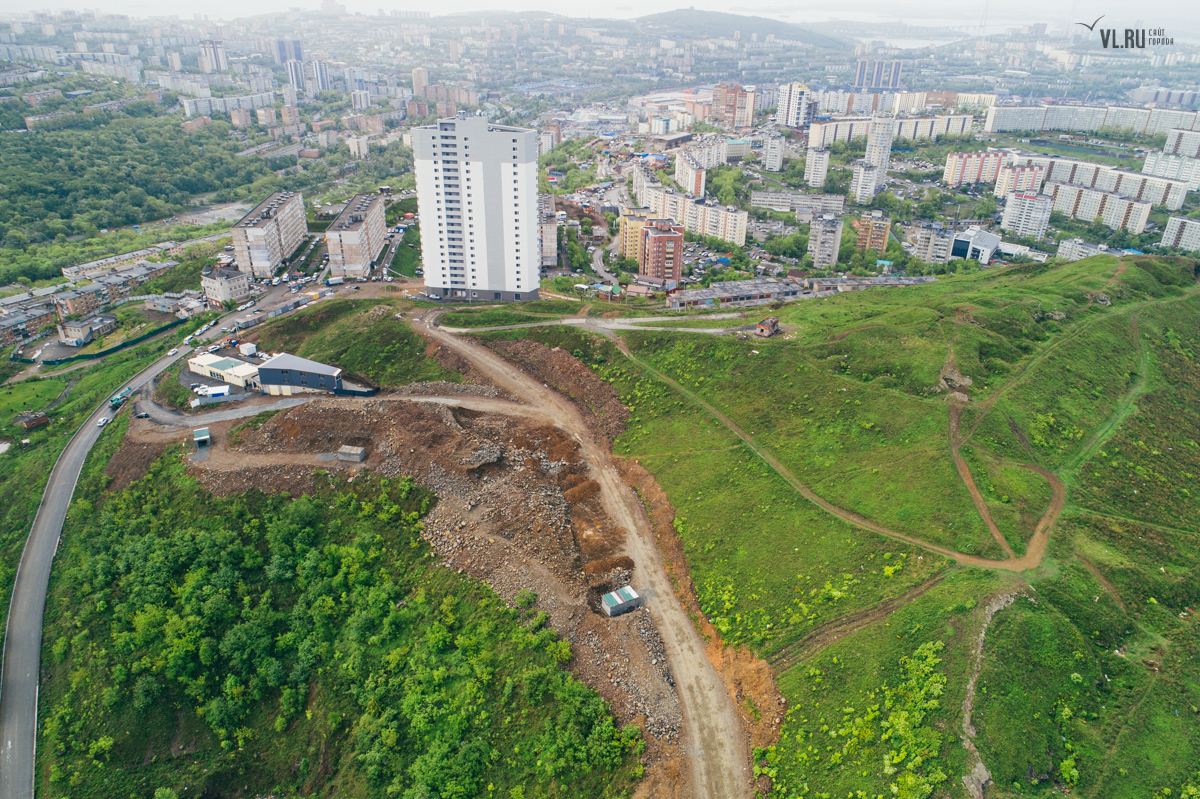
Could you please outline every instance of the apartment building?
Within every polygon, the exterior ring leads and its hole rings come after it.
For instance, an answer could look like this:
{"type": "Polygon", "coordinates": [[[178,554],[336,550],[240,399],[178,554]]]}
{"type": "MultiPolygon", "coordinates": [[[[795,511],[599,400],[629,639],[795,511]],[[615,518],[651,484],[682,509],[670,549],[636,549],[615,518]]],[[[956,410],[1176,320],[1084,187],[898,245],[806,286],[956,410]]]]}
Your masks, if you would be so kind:
{"type": "Polygon", "coordinates": [[[868,133],[864,160],[876,167],[876,183],[873,192],[881,190],[886,181],[886,175],[890,162],[890,154],[895,131],[893,118],[888,117],[874,117],[868,133]]]}
{"type": "Polygon", "coordinates": [[[247,127],[252,124],[250,111],[247,109],[234,109],[230,111],[231,121],[234,127],[240,128],[247,127]]]}
{"type": "Polygon", "coordinates": [[[843,221],[829,213],[813,219],[810,228],[808,251],[813,257],[813,266],[817,269],[829,269],[836,265],[839,252],[843,227],[843,221]]]}
{"type": "Polygon", "coordinates": [[[1142,170],[1142,174],[1174,180],[1186,183],[1189,191],[1195,191],[1200,190],[1200,159],[1153,152],[1147,154],[1142,170]]]}
{"type": "Polygon", "coordinates": [[[647,208],[652,218],[671,218],[683,224],[687,232],[699,235],[712,236],[731,242],[740,246],[744,245],[748,222],[748,213],[731,206],[727,207],[711,201],[663,188],[651,169],[643,165],[633,173],[634,192],[639,201],[647,208]]]}
{"type": "Polygon", "coordinates": [[[1045,168],[1040,165],[1016,164],[1009,164],[1001,167],[998,173],[993,193],[996,198],[1003,199],[1013,192],[1040,193],[1045,176],[1045,168]]]}
{"type": "Polygon", "coordinates": [[[965,184],[995,183],[1000,169],[1008,161],[1008,153],[996,150],[989,150],[984,152],[948,153],[941,183],[949,187],[954,187],[965,184]]]}
{"type": "Polygon", "coordinates": [[[461,114],[412,130],[418,199],[422,217],[422,249],[427,293],[435,297],[488,300],[521,301],[537,299],[540,255],[537,184],[538,131],[494,124],[485,117],[461,114]]]}
{"type": "Polygon", "coordinates": [[[331,276],[367,279],[375,265],[375,261],[386,245],[387,226],[385,220],[384,200],[380,194],[359,194],[353,196],[325,233],[331,276]]]}
{"type": "Polygon", "coordinates": [[[220,307],[223,303],[231,301],[238,301],[250,294],[250,277],[249,273],[220,266],[205,266],[201,273],[201,287],[211,306],[220,307]]]}
{"type": "Polygon", "coordinates": [[[1088,222],[1099,220],[1114,230],[1123,229],[1135,234],[1143,233],[1149,217],[1151,203],[1122,197],[1116,193],[1061,183],[1048,183],[1045,190],[1053,199],[1053,209],[1073,218],[1088,222]]]}
{"type": "Polygon", "coordinates": [[[822,147],[818,148],[808,148],[806,158],[804,178],[806,185],[812,188],[822,188],[827,178],[830,160],[830,153],[828,149],[822,147]]]}
{"type": "Polygon", "coordinates": [[[886,251],[891,228],[891,218],[884,215],[882,211],[876,210],[864,215],[857,221],[857,237],[856,248],[860,250],[872,249],[880,253],[886,251]]]}
{"type": "Polygon", "coordinates": [[[1029,164],[1046,166],[1046,181],[1087,187],[1117,194],[1123,197],[1147,202],[1156,205],[1165,205],[1170,210],[1177,210],[1183,205],[1188,189],[1187,182],[1121,170],[1111,166],[1072,159],[1029,158],[1029,164]]]}
{"type": "Polygon", "coordinates": [[[835,142],[844,141],[867,136],[872,120],[868,116],[859,118],[840,118],[822,122],[815,122],[810,125],[808,139],[808,149],[827,148],[835,142]]]}
{"type": "Polygon", "coordinates": [[[1150,135],[1175,129],[1190,131],[1197,125],[1198,112],[1164,108],[1144,108],[1121,106],[1083,106],[1027,105],[1023,106],[994,106],[989,108],[984,127],[985,132],[1032,131],[1056,130],[1087,133],[1110,129],[1126,130],[1137,134],[1150,135]]]}
{"type": "Polygon", "coordinates": [[[239,270],[250,273],[254,278],[271,277],[284,261],[300,247],[308,233],[303,196],[300,192],[275,192],[269,196],[238,222],[232,229],[235,258],[239,270]]]}
{"type": "Polygon", "coordinates": [[[542,270],[557,268],[558,262],[557,220],[554,194],[540,194],[538,196],[538,215],[540,250],[540,265],[542,270]]]}
{"type": "Polygon", "coordinates": [[[1040,240],[1044,237],[1049,223],[1054,201],[1052,197],[1036,193],[1014,192],[1007,197],[1000,228],[1021,237],[1030,237],[1040,240]]]}
{"type": "Polygon", "coordinates": [[[973,115],[965,114],[959,115],[942,115],[927,117],[896,118],[894,122],[894,137],[911,140],[934,139],[942,135],[953,135],[960,136],[968,134],[971,130],[974,119],[973,115]]]}
{"type": "Polygon", "coordinates": [[[202,73],[222,72],[229,69],[228,61],[223,42],[214,40],[203,40],[199,42],[200,52],[198,59],[198,65],[202,73]]]}
{"type": "Polygon", "coordinates": [[[1189,158],[1200,158],[1200,130],[1191,130],[1189,125],[1189,129],[1172,129],[1168,131],[1165,143],[1162,152],[1166,155],[1171,155],[1189,158]]]}
{"type": "Polygon", "coordinates": [[[899,88],[903,73],[903,62],[899,60],[879,60],[859,59],[856,65],[854,85],[857,88],[899,88]]]}
{"type": "Polygon", "coordinates": [[[800,128],[810,123],[816,107],[812,100],[809,90],[806,85],[796,82],[781,84],[778,89],[776,120],[781,124],[793,128],[800,128]]]}
{"type": "Polygon", "coordinates": [[[684,227],[671,219],[653,219],[647,221],[641,230],[641,242],[638,275],[678,282],[682,276],[684,241],[684,227]]]}
{"type": "Polygon", "coordinates": [[[855,203],[862,205],[869,204],[874,197],[877,187],[880,183],[879,170],[877,166],[863,159],[858,159],[852,163],[852,177],[849,191],[849,195],[855,203]]]}
{"type": "Polygon", "coordinates": [[[267,91],[255,94],[226,97],[212,97],[180,98],[185,117],[218,113],[230,113],[236,109],[254,110],[270,106],[275,100],[275,92],[267,91]]]}
{"type": "Polygon", "coordinates": [[[924,222],[914,236],[910,237],[914,245],[912,256],[925,263],[936,264],[945,263],[949,261],[954,238],[954,232],[952,228],[947,228],[940,222],[924,222]]]}
{"type": "Polygon", "coordinates": [[[706,179],[708,170],[726,163],[727,155],[727,142],[725,137],[719,135],[706,137],[679,150],[675,159],[674,180],[686,193],[701,197],[706,194],[706,179]]]}
{"type": "Polygon", "coordinates": [[[1192,252],[1200,252],[1200,220],[1178,217],[1170,217],[1160,242],[1160,246],[1177,248],[1192,252]]]}
{"type": "Polygon", "coordinates": [[[620,226],[619,253],[620,257],[632,259],[641,263],[641,230],[652,216],[651,209],[644,207],[624,209],[620,218],[620,226]]]}
{"type": "Polygon", "coordinates": [[[713,88],[712,112],[715,119],[721,124],[728,128],[738,129],[751,127],[753,123],[755,103],[755,93],[753,89],[747,89],[736,83],[722,83],[713,88]]]}
{"type": "Polygon", "coordinates": [[[782,170],[783,156],[783,140],[781,136],[769,135],[763,139],[762,158],[762,164],[765,171],[778,172],[782,170]]]}

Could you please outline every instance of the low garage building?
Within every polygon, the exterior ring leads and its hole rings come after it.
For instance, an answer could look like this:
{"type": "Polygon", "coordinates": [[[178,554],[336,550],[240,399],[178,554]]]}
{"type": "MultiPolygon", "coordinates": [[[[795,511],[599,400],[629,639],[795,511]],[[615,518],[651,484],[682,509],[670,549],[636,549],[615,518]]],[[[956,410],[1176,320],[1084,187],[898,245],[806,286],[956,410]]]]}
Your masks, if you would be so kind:
{"type": "Polygon", "coordinates": [[[644,599],[630,586],[625,586],[615,591],[604,594],[601,598],[601,606],[604,612],[610,617],[620,615],[642,606],[644,599]]]}
{"type": "Polygon", "coordinates": [[[258,368],[258,381],[263,392],[274,395],[287,395],[309,392],[333,392],[342,390],[342,369],[293,355],[284,353],[275,356],[263,362],[258,368]]]}
{"type": "Polygon", "coordinates": [[[236,359],[203,352],[196,355],[188,360],[188,367],[191,372],[250,390],[259,388],[258,368],[254,365],[236,359]]]}

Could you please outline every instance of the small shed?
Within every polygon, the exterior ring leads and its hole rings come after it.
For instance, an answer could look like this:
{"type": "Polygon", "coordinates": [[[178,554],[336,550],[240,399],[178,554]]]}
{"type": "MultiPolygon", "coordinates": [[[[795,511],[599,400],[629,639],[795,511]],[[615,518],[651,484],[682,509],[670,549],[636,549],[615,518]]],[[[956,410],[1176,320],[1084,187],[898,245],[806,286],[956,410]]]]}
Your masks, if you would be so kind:
{"type": "Polygon", "coordinates": [[[27,430],[50,424],[50,418],[43,412],[40,411],[36,412],[25,412],[18,414],[14,420],[14,424],[18,425],[27,430]]]}
{"type": "Polygon", "coordinates": [[[209,428],[205,427],[193,430],[193,439],[194,443],[197,447],[208,446],[211,442],[211,438],[209,428]]]}
{"type": "Polygon", "coordinates": [[[755,334],[763,338],[772,336],[779,332],[778,321],[778,317],[768,317],[761,321],[756,326],[755,334]]]}
{"type": "Polygon", "coordinates": [[[603,595],[601,599],[601,605],[605,613],[611,617],[623,614],[642,606],[644,599],[630,586],[626,586],[614,591],[603,595]]]}
{"type": "Polygon", "coordinates": [[[244,357],[254,356],[257,352],[256,344],[248,342],[238,345],[239,353],[244,357]]]}
{"type": "Polygon", "coordinates": [[[338,450],[337,459],[341,461],[358,462],[364,462],[367,456],[366,450],[364,447],[344,445],[338,450]]]}

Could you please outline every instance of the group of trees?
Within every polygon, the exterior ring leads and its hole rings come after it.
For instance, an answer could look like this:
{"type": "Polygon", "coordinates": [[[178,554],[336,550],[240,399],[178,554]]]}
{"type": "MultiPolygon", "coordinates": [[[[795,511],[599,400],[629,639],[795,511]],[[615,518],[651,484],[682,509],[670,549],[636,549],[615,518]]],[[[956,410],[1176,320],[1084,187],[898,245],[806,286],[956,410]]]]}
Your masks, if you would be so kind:
{"type": "MultiPolygon", "coordinates": [[[[148,744],[138,736],[147,719],[177,709],[198,713],[228,752],[258,737],[257,749],[270,749],[269,739],[312,721],[309,700],[316,682],[358,709],[346,734],[334,736],[376,795],[461,797],[571,780],[588,796],[599,786],[628,776],[628,754],[639,746],[636,730],[618,730],[600,697],[560,668],[571,656],[570,646],[544,625],[544,614],[510,612],[488,589],[431,564],[419,536],[419,520],[434,498],[407,479],[323,485],[317,497],[248,495],[220,500],[185,475],[181,457],[174,452],[151,467],[148,477],[107,501],[88,491],[71,509],[71,543],[60,567],[47,634],[56,676],[49,681],[44,738],[51,754],[51,781],[58,785],[106,779],[93,765],[100,740],[104,756],[141,763],[148,744]]],[[[296,780],[291,768],[271,780],[296,780]]]]}

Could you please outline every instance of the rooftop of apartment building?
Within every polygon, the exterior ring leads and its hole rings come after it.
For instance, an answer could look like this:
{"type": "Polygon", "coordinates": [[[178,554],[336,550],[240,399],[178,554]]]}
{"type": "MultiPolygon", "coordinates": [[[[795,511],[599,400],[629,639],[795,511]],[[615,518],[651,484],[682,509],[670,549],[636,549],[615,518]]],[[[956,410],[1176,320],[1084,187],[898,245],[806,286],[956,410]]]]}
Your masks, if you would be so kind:
{"type": "Polygon", "coordinates": [[[354,196],[347,202],[345,207],[328,229],[328,232],[343,232],[356,230],[361,228],[365,222],[368,214],[374,204],[383,202],[381,196],[377,194],[359,194],[354,196]]]}
{"type": "Polygon", "coordinates": [[[253,209],[238,223],[237,227],[258,227],[276,215],[281,207],[294,197],[300,196],[297,192],[286,191],[272,193],[253,209]]]}

